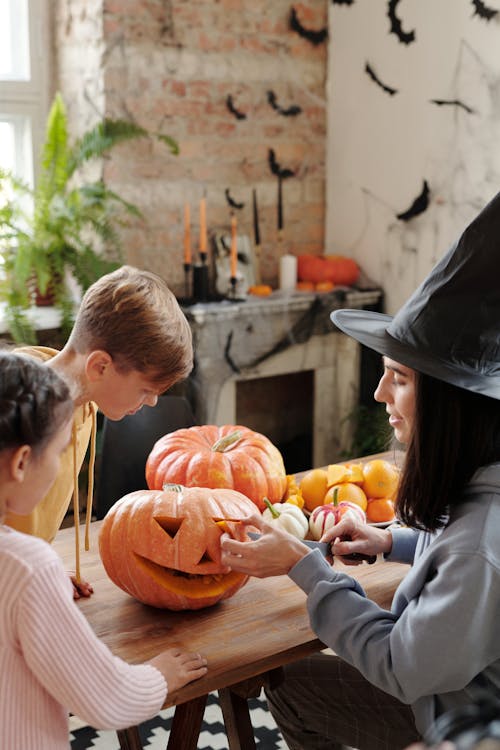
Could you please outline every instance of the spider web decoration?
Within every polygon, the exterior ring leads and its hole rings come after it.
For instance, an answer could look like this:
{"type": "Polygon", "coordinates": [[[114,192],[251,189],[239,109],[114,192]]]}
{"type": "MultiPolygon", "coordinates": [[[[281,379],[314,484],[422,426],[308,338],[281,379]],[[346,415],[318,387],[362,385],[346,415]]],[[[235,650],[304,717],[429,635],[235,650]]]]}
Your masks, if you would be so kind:
{"type": "Polygon", "coordinates": [[[401,21],[398,17],[396,11],[397,6],[400,0],[389,0],[387,14],[390,20],[390,33],[394,33],[398,38],[401,43],[408,44],[414,42],[416,38],[415,31],[406,32],[403,30],[401,21]]]}
{"type": "Polygon", "coordinates": [[[377,75],[369,63],[365,63],[365,71],[368,75],[380,88],[391,96],[395,95],[398,91],[397,89],[390,87],[382,82],[377,75]]]}
{"type": "Polygon", "coordinates": [[[290,28],[304,38],[316,46],[324,42],[328,37],[328,31],[327,26],[319,30],[312,30],[308,29],[302,25],[298,17],[296,10],[292,5],[290,15],[290,28]]]}
{"type": "Polygon", "coordinates": [[[472,4],[474,8],[473,16],[477,15],[488,22],[498,14],[498,10],[492,9],[487,6],[482,0],[472,0],[472,4]]]}
{"type": "Polygon", "coordinates": [[[287,117],[292,116],[296,116],[302,112],[302,108],[297,105],[292,105],[287,108],[283,108],[278,104],[277,97],[274,91],[268,89],[267,94],[267,98],[269,103],[271,107],[281,115],[287,117]]]}
{"type": "Polygon", "coordinates": [[[226,105],[228,109],[238,120],[242,120],[247,118],[247,115],[243,112],[237,109],[234,103],[233,98],[231,94],[229,94],[226,99],[226,105]]]}
{"type": "Polygon", "coordinates": [[[427,180],[424,179],[423,188],[419,196],[417,196],[409,208],[404,212],[397,214],[397,218],[403,221],[407,221],[424,212],[428,208],[430,191],[427,180]]]}
{"type": "Polygon", "coordinates": [[[238,202],[231,196],[229,188],[225,188],[225,195],[228,205],[232,208],[239,210],[243,209],[245,205],[246,204],[242,202],[238,202]]]}

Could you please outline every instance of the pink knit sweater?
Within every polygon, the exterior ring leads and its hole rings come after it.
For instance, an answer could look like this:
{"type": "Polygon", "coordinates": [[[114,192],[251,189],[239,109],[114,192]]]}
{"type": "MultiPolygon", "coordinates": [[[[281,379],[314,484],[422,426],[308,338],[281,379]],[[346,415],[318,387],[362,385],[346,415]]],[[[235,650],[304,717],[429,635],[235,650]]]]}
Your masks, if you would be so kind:
{"type": "Polygon", "coordinates": [[[162,674],[151,665],[130,665],[112,654],[96,636],[72,599],[72,586],[55,551],[45,542],[0,525],[0,747],[4,750],[69,750],[68,711],[72,712],[96,728],[122,728],[134,725],[156,714],[165,702],[167,686],[162,674]]]}

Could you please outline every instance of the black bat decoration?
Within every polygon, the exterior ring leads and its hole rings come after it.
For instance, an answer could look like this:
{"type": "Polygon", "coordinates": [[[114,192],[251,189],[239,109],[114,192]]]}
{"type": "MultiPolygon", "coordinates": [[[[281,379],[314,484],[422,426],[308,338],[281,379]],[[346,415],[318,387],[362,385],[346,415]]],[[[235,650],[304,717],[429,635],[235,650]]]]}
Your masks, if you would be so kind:
{"type": "Polygon", "coordinates": [[[439,106],[455,106],[464,109],[468,113],[473,115],[476,111],[464,103],[457,99],[452,100],[432,99],[430,101],[435,104],[439,106]]]}
{"type": "Polygon", "coordinates": [[[272,108],[280,114],[287,117],[290,116],[296,116],[302,112],[301,107],[297,105],[293,105],[287,108],[283,108],[278,104],[276,95],[274,91],[270,90],[266,92],[268,101],[272,108]]]}
{"type": "Polygon", "coordinates": [[[397,214],[397,218],[403,221],[407,221],[416,216],[424,212],[428,208],[430,191],[427,180],[424,180],[423,184],[423,188],[420,194],[413,202],[409,208],[404,212],[397,214]]]}
{"type": "Polygon", "coordinates": [[[498,14],[498,10],[492,9],[487,7],[485,3],[480,0],[472,0],[472,4],[474,8],[473,16],[477,15],[482,18],[489,22],[494,16],[498,14]]]}
{"type": "Polygon", "coordinates": [[[268,159],[270,168],[272,173],[282,179],[286,179],[295,175],[295,172],[289,169],[285,168],[281,168],[276,159],[275,153],[273,149],[268,149],[268,159]]]}
{"type": "Polygon", "coordinates": [[[365,65],[365,71],[372,80],[381,88],[390,95],[392,96],[398,93],[398,90],[390,87],[383,83],[378,77],[373,69],[368,62],[365,65]]]}
{"type": "Polygon", "coordinates": [[[241,203],[236,201],[231,197],[229,188],[225,188],[225,196],[229,206],[235,209],[240,209],[244,208],[245,204],[241,202],[241,203]]]}
{"type": "Polygon", "coordinates": [[[354,1],[355,0],[332,0],[332,4],[347,5],[352,5],[354,1]]]}
{"type": "Polygon", "coordinates": [[[228,94],[226,101],[226,105],[228,109],[238,120],[242,120],[247,118],[247,115],[236,108],[234,104],[232,94],[228,94]]]}
{"type": "Polygon", "coordinates": [[[415,41],[416,36],[414,31],[406,32],[403,30],[401,22],[396,13],[397,6],[400,0],[389,0],[388,5],[388,10],[387,14],[391,22],[390,33],[394,33],[402,43],[409,44],[415,41]]]}
{"type": "Polygon", "coordinates": [[[290,28],[304,38],[316,46],[324,42],[328,36],[328,30],[326,27],[318,31],[305,28],[300,22],[297,13],[296,9],[292,6],[290,14],[290,28]]]}

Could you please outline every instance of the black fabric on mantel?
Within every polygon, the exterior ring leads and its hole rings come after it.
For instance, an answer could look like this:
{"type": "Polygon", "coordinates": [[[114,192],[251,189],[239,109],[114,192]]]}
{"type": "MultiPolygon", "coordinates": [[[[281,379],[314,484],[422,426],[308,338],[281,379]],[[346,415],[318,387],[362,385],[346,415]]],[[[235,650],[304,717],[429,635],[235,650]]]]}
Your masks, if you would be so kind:
{"type": "Polygon", "coordinates": [[[323,335],[332,332],[332,326],[329,315],[333,306],[342,306],[345,302],[347,289],[338,289],[328,293],[323,293],[315,296],[310,306],[283,337],[270,349],[242,367],[231,357],[232,332],[229,332],[224,350],[224,354],[226,361],[234,372],[239,373],[245,369],[251,369],[273,356],[296,344],[306,343],[314,335],[323,335]]]}

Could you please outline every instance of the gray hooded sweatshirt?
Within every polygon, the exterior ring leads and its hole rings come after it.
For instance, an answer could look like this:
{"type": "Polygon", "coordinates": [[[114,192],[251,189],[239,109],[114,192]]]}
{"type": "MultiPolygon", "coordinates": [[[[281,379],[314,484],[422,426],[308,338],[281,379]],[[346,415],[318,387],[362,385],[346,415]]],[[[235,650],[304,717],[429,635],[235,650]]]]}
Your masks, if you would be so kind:
{"type": "Polygon", "coordinates": [[[412,707],[417,728],[423,735],[438,715],[450,709],[475,702],[485,690],[492,695],[500,695],[500,462],[477,470],[466,490],[463,503],[453,509],[446,527],[438,533],[431,534],[404,528],[393,530],[393,547],[388,560],[413,563],[408,573],[396,589],[390,613],[369,600],[356,580],[330,566],[317,550],[310,552],[290,570],[289,577],[305,591],[311,626],[322,642],[355,667],[374,685],[412,707]]]}

